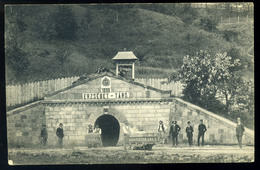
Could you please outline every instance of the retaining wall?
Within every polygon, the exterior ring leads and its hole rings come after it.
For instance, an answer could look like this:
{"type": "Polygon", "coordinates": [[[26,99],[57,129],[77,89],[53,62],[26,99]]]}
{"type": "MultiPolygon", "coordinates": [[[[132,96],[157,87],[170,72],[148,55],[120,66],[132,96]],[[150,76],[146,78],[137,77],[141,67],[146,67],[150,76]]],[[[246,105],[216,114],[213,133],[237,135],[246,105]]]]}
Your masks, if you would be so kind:
{"type": "MultiPolygon", "coordinates": [[[[185,129],[187,125],[187,121],[190,121],[194,129],[194,144],[196,144],[198,131],[199,120],[203,119],[208,130],[205,134],[205,142],[208,144],[237,144],[237,140],[235,134],[236,123],[215,114],[190,103],[177,98],[172,98],[166,101],[150,101],[143,99],[143,101],[136,101],[132,100],[121,102],[92,103],[94,102],[70,103],[65,101],[62,103],[56,103],[54,101],[47,103],[40,101],[19,108],[8,112],[7,115],[7,127],[8,143],[10,147],[15,146],[31,146],[40,144],[40,132],[42,124],[46,123],[49,137],[48,142],[48,146],[56,146],[57,140],[55,132],[60,122],[64,124],[64,145],[70,146],[85,145],[85,138],[87,131],[87,127],[89,124],[94,125],[97,118],[104,114],[109,114],[115,117],[118,121],[120,125],[120,132],[119,145],[122,144],[123,137],[122,127],[126,121],[131,125],[148,132],[156,132],[158,127],[158,123],[161,119],[168,128],[166,133],[168,133],[171,121],[176,120],[182,129],[181,130],[179,136],[180,143],[187,143],[187,139],[185,129]],[[103,107],[109,107],[108,113],[104,113],[103,107]]],[[[254,131],[245,127],[243,139],[243,144],[254,144],[254,131]]]]}

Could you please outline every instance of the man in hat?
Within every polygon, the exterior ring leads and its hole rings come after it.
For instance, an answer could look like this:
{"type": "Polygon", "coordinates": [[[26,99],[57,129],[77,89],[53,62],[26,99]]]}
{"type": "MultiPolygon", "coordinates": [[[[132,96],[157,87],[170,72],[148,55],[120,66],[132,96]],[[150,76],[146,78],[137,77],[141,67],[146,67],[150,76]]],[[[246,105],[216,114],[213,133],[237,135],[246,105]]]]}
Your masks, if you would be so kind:
{"type": "Polygon", "coordinates": [[[202,146],[204,146],[204,134],[207,130],[206,126],[203,124],[203,120],[201,118],[200,123],[200,125],[198,127],[198,132],[199,130],[198,137],[198,146],[200,146],[200,138],[202,138],[202,146]]]}
{"type": "Polygon", "coordinates": [[[172,145],[176,147],[178,146],[178,134],[181,129],[179,125],[178,126],[177,121],[172,121],[172,127],[171,125],[169,134],[172,138],[173,144],[172,145]]]}
{"type": "Polygon", "coordinates": [[[63,139],[64,135],[63,130],[63,124],[61,123],[60,122],[59,126],[56,131],[56,134],[58,138],[58,143],[59,147],[62,147],[63,139]]]}
{"type": "Polygon", "coordinates": [[[236,134],[236,135],[238,142],[240,148],[242,148],[242,139],[243,133],[245,129],[244,130],[244,126],[241,122],[241,119],[239,118],[237,118],[236,134]]]}
{"type": "Polygon", "coordinates": [[[190,124],[190,121],[187,122],[188,126],[186,128],[186,133],[188,138],[189,146],[192,146],[193,130],[193,128],[190,124]]]}
{"type": "Polygon", "coordinates": [[[42,125],[41,134],[41,142],[42,146],[46,146],[48,135],[46,128],[46,125],[44,124],[42,125]]]}
{"type": "Polygon", "coordinates": [[[162,123],[164,122],[160,120],[159,123],[158,129],[159,135],[159,143],[160,141],[163,145],[165,143],[164,134],[165,134],[166,126],[162,123]]]}

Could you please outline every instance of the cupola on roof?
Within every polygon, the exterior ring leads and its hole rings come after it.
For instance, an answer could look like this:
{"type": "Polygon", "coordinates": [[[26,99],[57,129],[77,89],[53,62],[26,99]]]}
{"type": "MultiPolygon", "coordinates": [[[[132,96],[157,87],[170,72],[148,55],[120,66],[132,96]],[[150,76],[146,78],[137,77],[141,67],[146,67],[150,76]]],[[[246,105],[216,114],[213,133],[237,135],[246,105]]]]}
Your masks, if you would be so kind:
{"type": "Polygon", "coordinates": [[[138,59],[134,54],[132,51],[120,51],[122,52],[118,52],[116,56],[112,59],[114,60],[138,60],[138,59]]]}

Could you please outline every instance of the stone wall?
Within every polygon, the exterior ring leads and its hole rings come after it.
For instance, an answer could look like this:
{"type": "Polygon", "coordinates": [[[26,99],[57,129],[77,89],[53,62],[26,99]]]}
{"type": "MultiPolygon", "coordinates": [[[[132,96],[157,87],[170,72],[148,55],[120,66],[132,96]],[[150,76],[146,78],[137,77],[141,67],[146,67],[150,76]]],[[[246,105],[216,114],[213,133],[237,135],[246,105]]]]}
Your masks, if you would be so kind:
{"type": "Polygon", "coordinates": [[[122,128],[125,122],[129,122],[130,125],[148,132],[156,132],[157,130],[158,122],[161,120],[168,123],[170,112],[170,106],[169,102],[138,102],[128,103],[124,103],[96,104],[91,103],[65,104],[45,104],[45,110],[46,118],[48,134],[49,134],[48,143],[50,145],[56,145],[57,141],[57,138],[55,133],[59,123],[63,123],[64,131],[65,136],[63,141],[65,145],[85,145],[85,138],[87,133],[87,129],[88,125],[94,126],[95,121],[104,114],[108,114],[113,116],[119,121],[120,127],[119,145],[123,143],[123,133],[122,128]],[[108,113],[104,113],[103,108],[108,106],[109,110],[108,113]]]}
{"type": "MultiPolygon", "coordinates": [[[[187,139],[185,131],[187,126],[187,122],[190,121],[194,129],[193,137],[194,143],[197,143],[198,131],[198,126],[202,118],[207,128],[207,132],[205,134],[205,142],[209,144],[237,144],[236,132],[235,127],[236,129],[236,123],[229,120],[225,118],[208,111],[190,103],[177,98],[174,98],[172,105],[172,120],[177,120],[179,125],[182,129],[179,137],[180,141],[184,140],[186,143],[187,139]]],[[[245,127],[245,131],[243,137],[243,141],[242,139],[243,144],[254,144],[254,131],[245,127]]]]}
{"type": "MultiPolygon", "coordinates": [[[[64,145],[68,146],[85,145],[85,140],[88,125],[94,125],[97,119],[104,114],[108,114],[114,116],[118,121],[120,125],[120,135],[118,145],[121,145],[123,140],[123,135],[122,128],[125,122],[129,122],[131,126],[135,126],[138,130],[142,129],[147,132],[157,132],[158,123],[161,119],[168,128],[166,133],[168,134],[171,121],[176,120],[182,129],[181,130],[179,136],[180,143],[186,143],[187,139],[185,129],[187,125],[187,121],[191,121],[191,123],[194,128],[194,142],[196,145],[197,139],[199,119],[203,119],[208,130],[205,134],[205,142],[209,144],[237,144],[237,140],[235,134],[236,123],[228,120],[222,117],[207,111],[206,110],[177,98],[173,98],[165,100],[161,99],[148,101],[149,100],[137,101],[124,101],[104,102],[100,103],[96,102],[68,102],[64,101],[59,103],[56,101],[39,101],[11,111],[7,113],[7,124],[8,140],[9,146],[31,146],[40,144],[40,135],[41,125],[46,122],[49,137],[48,140],[48,146],[55,146],[57,142],[57,138],[55,133],[59,123],[63,123],[64,127],[64,145]],[[104,108],[108,108],[108,112],[104,113],[104,108]]],[[[254,143],[254,131],[246,128],[243,138],[243,144],[250,143],[254,143]]]]}
{"type": "Polygon", "coordinates": [[[44,107],[41,105],[39,101],[34,103],[33,103],[8,112],[7,115],[7,133],[8,143],[9,147],[25,147],[30,146],[39,145],[41,140],[40,135],[42,124],[45,123],[44,107]]]}

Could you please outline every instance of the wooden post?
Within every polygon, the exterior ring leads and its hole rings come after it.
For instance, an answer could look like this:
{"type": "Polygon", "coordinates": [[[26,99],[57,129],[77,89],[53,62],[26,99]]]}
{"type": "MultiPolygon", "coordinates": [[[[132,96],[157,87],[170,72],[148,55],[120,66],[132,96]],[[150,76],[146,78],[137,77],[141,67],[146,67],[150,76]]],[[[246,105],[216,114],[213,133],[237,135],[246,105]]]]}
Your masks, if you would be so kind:
{"type": "Polygon", "coordinates": [[[117,11],[116,13],[116,22],[120,21],[119,20],[118,14],[119,15],[117,11]]]}
{"type": "Polygon", "coordinates": [[[238,17],[238,24],[239,22],[239,15],[238,17]]]}
{"type": "Polygon", "coordinates": [[[248,14],[247,16],[247,23],[248,21],[248,14]]]}
{"type": "Polygon", "coordinates": [[[116,76],[118,76],[118,63],[116,63],[116,76]]]}
{"type": "Polygon", "coordinates": [[[134,69],[134,63],[133,61],[132,68],[132,79],[134,79],[135,75],[135,69],[134,71],[135,67],[134,69]]]}

